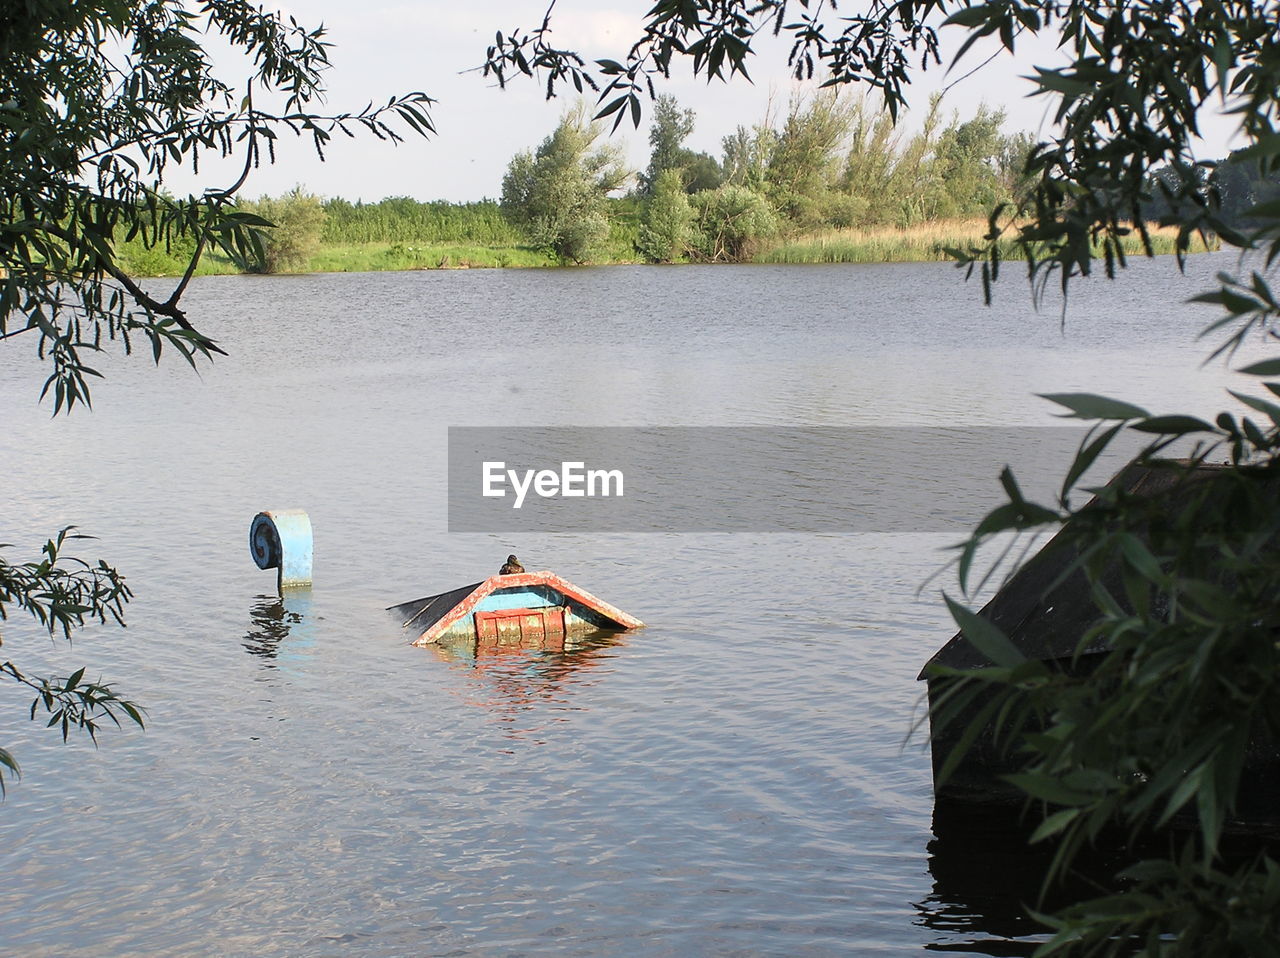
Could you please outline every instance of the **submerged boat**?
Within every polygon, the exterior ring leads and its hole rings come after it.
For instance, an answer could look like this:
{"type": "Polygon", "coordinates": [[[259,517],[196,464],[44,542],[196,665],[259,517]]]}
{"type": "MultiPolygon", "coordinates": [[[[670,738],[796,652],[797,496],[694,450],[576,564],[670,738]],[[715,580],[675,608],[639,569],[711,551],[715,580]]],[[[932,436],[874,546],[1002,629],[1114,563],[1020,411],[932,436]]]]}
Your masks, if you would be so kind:
{"type": "Polygon", "coordinates": [[[642,627],[644,623],[547,570],[492,576],[484,581],[390,607],[405,629],[417,632],[412,644],[420,646],[462,641],[477,643],[477,648],[514,648],[547,649],[563,648],[564,640],[598,632],[623,631],[642,627]]]}

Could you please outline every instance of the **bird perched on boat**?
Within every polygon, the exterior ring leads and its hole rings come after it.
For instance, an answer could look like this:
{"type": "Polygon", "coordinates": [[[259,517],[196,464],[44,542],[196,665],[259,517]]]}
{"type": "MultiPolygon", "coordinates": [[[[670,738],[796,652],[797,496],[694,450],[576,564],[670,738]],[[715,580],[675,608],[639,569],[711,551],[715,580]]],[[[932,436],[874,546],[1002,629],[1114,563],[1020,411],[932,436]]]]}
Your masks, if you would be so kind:
{"type": "Polygon", "coordinates": [[[523,573],[524,568],[514,554],[510,554],[507,558],[506,563],[500,568],[499,575],[509,575],[523,573]]]}

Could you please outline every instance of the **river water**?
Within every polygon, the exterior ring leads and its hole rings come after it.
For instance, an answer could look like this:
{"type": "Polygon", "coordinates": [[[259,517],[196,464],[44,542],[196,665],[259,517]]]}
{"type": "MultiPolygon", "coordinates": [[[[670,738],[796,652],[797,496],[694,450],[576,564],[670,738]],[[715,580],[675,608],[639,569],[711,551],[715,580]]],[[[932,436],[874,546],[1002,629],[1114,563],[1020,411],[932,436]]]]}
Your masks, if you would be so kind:
{"type": "MultiPolygon", "coordinates": [[[[121,567],[136,593],[125,629],[92,627],[68,650],[16,617],[4,624],[4,655],[34,672],[66,673],[83,664],[147,708],[148,729],[104,730],[99,748],[23,721],[28,696],[3,688],[4,742],[24,767],[0,808],[0,949],[21,955],[701,955],[1024,954],[1036,941],[1021,906],[1035,886],[998,854],[935,841],[929,758],[922,736],[907,738],[921,711],[920,666],[953,632],[939,598],[951,534],[937,533],[449,533],[446,459],[448,426],[846,426],[999,430],[1053,424],[1053,407],[1032,394],[1098,390],[1165,412],[1215,412],[1229,376],[1194,336],[1213,314],[1184,302],[1231,261],[1218,254],[1195,258],[1185,278],[1167,261],[1138,263],[1119,283],[1086,282],[1037,313],[1014,269],[992,307],[948,265],[630,268],[206,278],[191,285],[188,312],[231,353],[195,374],[179,361],[105,360],[93,411],[54,419],[36,401],[43,372],[20,337],[0,349],[0,384],[6,411],[0,458],[7,500],[0,527],[10,561],[33,557],[48,534],[70,524],[98,537],[78,550],[121,567]],[[574,649],[477,661],[411,645],[384,607],[487,577],[512,551],[530,568],[551,569],[647,622],[647,628],[574,649]],[[247,552],[247,526],[261,508],[306,508],[316,533],[315,586],[277,601],[273,573],[258,571],[247,552]]],[[[896,475],[866,468],[892,499],[896,475]]]]}

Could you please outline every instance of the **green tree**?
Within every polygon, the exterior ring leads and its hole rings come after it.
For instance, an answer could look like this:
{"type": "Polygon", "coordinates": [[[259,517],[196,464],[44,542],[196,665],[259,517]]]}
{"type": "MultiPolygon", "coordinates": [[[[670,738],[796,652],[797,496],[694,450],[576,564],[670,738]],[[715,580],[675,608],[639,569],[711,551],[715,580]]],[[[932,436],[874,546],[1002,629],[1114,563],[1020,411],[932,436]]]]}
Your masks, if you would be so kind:
{"type": "Polygon", "coordinates": [[[851,133],[837,190],[856,199],[867,223],[908,226],[921,221],[986,214],[999,203],[1014,201],[1027,185],[1023,173],[1032,144],[1027,133],[1007,135],[1003,132],[1004,114],[981,103],[974,115],[964,120],[957,112],[941,130],[941,96],[933,96],[921,131],[902,143],[888,115],[869,110],[864,100],[851,105],[851,133]]]}
{"type": "MultiPolygon", "coordinates": [[[[1023,770],[1012,780],[1045,815],[1034,839],[1056,844],[1055,875],[1069,869],[1079,851],[1115,825],[1128,835],[1151,834],[1182,813],[1195,821],[1193,832],[1162,835],[1167,850],[1124,872],[1125,893],[1084,902],[1045,919],[1056,933],[1040,954],[1270,955],[1280,940],[1280,864],[1265,847],[1236,867],[1219,854],[1224,825],[1241,800],[1241,773],[1254,737],[1273,753],[1280,736],[1280,673],[1275,596],[1280,588],[1280,508],[1267,483],[1280,467],[1280,358],[1245,367],[1265,388],[1235,394],[1251,413],[1224,412],[1211,422],[1187,416],[1154,416],[1130,404],[1082,394],[1052,397],[1073,416],[1099,421],[1051,504],[1029,503],[1006,471],[1007,502],[981,523],[960,556],[960,582],[968,585],[977,549],[996,534],[1046,527],[1070,530],[1074,569],[1085,577],[1095,617],[1080,645],[1104,650],[1093,668],[1056,670],[1024,657],[992,623],[955,601],[950,607],[967,640],[990,659],[990,667],[951,676],[952,688],[933,709],[934,731],[950,716],[978,708],[972,731],[994,722],[1023,770]],[[1198,457],[1227,455],[1221,479],[1201,485],[1174,477],[1183,494],[1174,501],[1105,493],[1092,509],[1082,508],[1077,485],[1084,468],[1117,436],[1132,429],[1156,439],[1144,456],[1162,454],[1170,436],[1202,436],[1209,444],[1198,457]]],[[[1119,242],[1133,230],[1150,246],[1141,212],[1158,171],[1181,259],[1195,234],[1214,232],[1226,246],[1259,251],[1250,277],[1225,276],[1199,299],[1220,308],[1215,355],[1229,357],[1248,335],[1280,325],[1280,306],[1267,275],[1280,255],[1280,205],[1254,202],[1235,223],[1223,216],[1221,197],[1195,153],[1201,116],[1224,103],[1247,144],[1240,155],[1267,177],[1280,168],[1280,58],[1275,56],[1278,9],[1274,0],[1181,4],[1144,0],[1100,6],[1087,0],[1014,0],[979,5],[963,0],[886,0],[872,3],[826,28],[815,3],[778,0],[655,0],[625,61],[599,61],[602,115],[639,117],[642,92],[681,55],[709,79],[745,75],[754,40],[763,30],[787,35],[797,77],[819,72],[830,86],[866,80],[881,91],[891,117],[898,117],[913,73],[939,61],[938,23],[962,34],[962,56],[984,37],[1012,54],[1028,35],[1048,35],[1068,62],[1032,69],[1032,91],[1052,101],[1053,129],[1025,161],[1026,191],[1014,203],[993,208],[985,244],[961,254],[989,296],[1001,270],[1001,240],[1020,245],[1034,289],[1104,269],[1113,278],[1127,261],[1119,242]]],[[[498,36],[486,68],[504,82],[514,71],[542,74],[552,92],[561,81],[592,82],[583,58],[549,47],[545,31],[498,36]]]]}
{"type": "Polygon", "coordinates": [[[995,163],[1003,196],[1014,199],[1026,195],[1031,186],[1027,173],[1028,164],[1037,144],[1033,136],[1024,130],[1004,136],[995,163]]]}
{"type": "MultiPolygon", "coordinates": [[[[904,157],[892,119],[882,111],[872,111],[864,97],[853,104],[848,145],[839,184],[840,192],[859,201],[860,212],[856,219],[871,226],[890,221],[893,217],[885,212],[895,203],[895,196],[900,190],[904,157]]],[[[850,226],[857,224],[852,221],[837,225],[850,226]]]]}
{"type": "Polygon", "coordinates": [[[900,227],[906,227],[926,220],[930,212],[926,199],[931,191],[931,181],[935,172],[931,161],[938,138],[941,121],[941,94],[930,97],[929,107],[921,131],[911,138],[903,149],[894,168],[891,188],[883,195],[881,222],[891,222],[900,227]]]}
{"type": "Polygon", "coordinates": [[[652,195],[661,174],[669,170],[681,171],[685,192],[692,193],[719,186],[723,178],[720,166],[715,159],[707,154],[694,152],[684,147],[683,142],[693,131],[697,119],[694,111],[680,108],[675,96],[659,95],[654,100],[649,138],[651,149],[650,161],[647,170],[638,176],[640,196],[648,197],[652,195]]]}
{"type": "Polygon", "coordinates": [[[778,230],[778,219],[768,200],[763,196],[742,186],[727,184],[717,189],[698,193],[689,198],[695,214],[693,250],[699,258],[709,262],[740,262],[750,258],[759,241],[775,235],[778,230]]]}
{"type": "Polygon", "coordinates": [[[718,161],[712,156],[704,152],[687,151],[683,154],[680,169],[685,190],[689,194],[718,188],[724,181],[723,171],[718,161]]]}
{"type": "Polygon", "coordinates": [[[652,193],[645,207],[637,245],[640,252],[651,262],[668,263],[684,258],[695,238],[693,208],[684,188],[680,171],[676,169],[667,169],[658,175],[652,193]]]}
{"type": "Polygon", "coordinates": [[[652,117],[649,135],[651,150],[649,166],[639,177],[640,194],[644,196],[650,196],[656,187],[658,177],[665,171],[679,168],[682,164],[683,142],[693,131],[696,119],[695,111],[680,108],[675,96],[665,95],[656,96],[651,111],[652,117]]]}
{"type": "Polygon", "coordinates": [[[525,230],[531,242],[569,262],[584,263],[609,235],[606,196],[624,185],[630,175],[623,162],[621,148],[612,144],[596,145],[603,133],[602,126],[588,119],[584,103],[565,115],[553,133],[533,152],[518,153],[510,162],[502,183],[501,208],[510,220],[525,230]]]}
{"type": "Polygon", "coordinates": [[[841,155],[854,119],[854,112],[848,100],[834,89],[809,98],[793,97],[788,114],[770,157],[766,173],[767,191],[776,209],[803,230],[823,225],[826,196],[838,177],[841,155]]]}
{"type": "MultiPolygon", "coordinates": [[[[0,342],[27,343],[50,370],[42,395],[52,394],[55,414],[90,402],[91,355],[143,341],[154,361],[171,349],[192,365],[223,350],[185,314],[181,300],[201,257],[211,247],[241,259],[260,246],[261,219],[235,208],[235,196],[256,164],[270,159],[273,140],[287,131],[308,137],[321,152],[335,132],[365,131],[395,141],[397,120],[422,135],[431,130],[425,94],[413,93],[357,113],[319,114],[311,108],[323,92],[320,78],[329,61],[323,33],[235,0],[149,2],[145,0],[105,0],[95,3],[30,0],[0,9],[0,225],[0,342]],[[186,270],[167,295],[153,294],[128,274],[116,244],[139,240],[145,248],[190,249],[186,270]],[[162,177],[170,166],[193,165],[209,154],[243,160],[242,173],[224,188],[181,200],[163,192],[162,177]],[[240,89],[217,76],[204,46],[214,38],[229,45],[254,66],[240,89]]],[[[66,529],[46,542],[41,559],[14,563],[0,557],[0,618],[17,609],[68,640],[88,619],[119,620],[130,594],[121,574],[101,561],[92,564],[64,554],[65,544],[80,537],[66,529]]],[[[65,736],[73,726],[94,735],[102,721],[141,720],[139,709],[99,682],[85,682],[83,669],[65,678],[30,676],[12,660],[2,663],[0,676],[35,691],[32,716],[44,711],[65,736]]],[[[13,755],[0,751],[0,773],[18,771],[13,755]]]]}
{"type": "MultiPolygon", "coordinates": [[[[1280,169],[1259,161],[1246,149],[1233,151],[1226,159],[1209,169],[1203,167],[1200,171],[1176,173],[1170,178],[1168,170],[1158,170],[1154,176],[1167,181],[1171,179],[1175,186],[1184,179],[1203,174],[1205,188],[1215,191],[1219,199],[1223,217],[1234,226],[1244,230],[1255,224],[1252,215],[1254,209],[1280,200],[1280,169]]],[[[1158,202],[1164,197],[1158,194],[1154,199],[1158,202]]]]}
{"type": "Polygon", "coordinates": [[[941,129],[940,96],[932,96],[921,132],[902,142],[889,115],[871,107],[866,99],[851,97],[836,89],[793,98],[779,131],[762,122],[750,131],[740,128],[724,141],[726,181],[766,195],[789,229],[806,233],[826,226],[887,225],[908,226],[921,221],[987,214],[997,203],[1014,200],[1030,148],[1025,135],[1006,136],[1002,130],[1005,114],[982,105],[966,120],[954,114],[946,127],[941,129]]]}
{"type": "Polygon", "coordinates": [[[722,141],[723,158],[722,169],[725,183],[745,187],[759,193],[765,192],[767,171],[777,142],[777,134],[766,122],[749,129],[740,125],[732,135],[725,137],[722,141]]]}
{"type": "MultiPolygon", "coordinates": [[[[70,643],[73,633],[89,620],[123,622],[123,608],[132,595],[122,575],[102,561],[92,564],[63,552],[67,541],[86,538],[66,528],[45,543],[40,559],[13,564],[0,554],[0,621],[8,618],[9,607],[27,612],[53,636],[59,634],[70,643]]],[[[106,720],[119,726],[123,717],[143,726],[142,709],[135,703],[119,697],[106,683],[86,681],[84,667],[65,677],[31,675],[9,659],[0,664],[0,676],[36,693],[30,707],[31,718],[47,716],[47,726],[59,728],[65,741],[72,727],[85,732],[96,742],[96,732],[106,720]]],[[[19,774],[17,759],[8,751],[0,746],[0,795],[5,791],[5,774],[19,774]]]]}
{"type": "Polygon", "coordinates": [[[1015,200],[1014,195],[1003,188],[1001,163],[1006,161],[1006,138],[1002,131],[1005,113],[981,104],[974,116],[962,121],[957,113],[941,134],[934,149],[931,162],[933,193],[928,200],[930,218],[947,218],[987,213],[1001,202],[1015,200]]]}
{"type": "Polygon", "coordinates": [[[272,224],[269,229],[264,229],[261,238],[261,256],[247,263],[247,267],[254,272],[273,273],[302,271],[308,268],[311,256],[318,250],[327,219],[327,212],[320,198],[303,190],[301,186],[297,186],[282,197],[275,198],[263,196],[255,201],[241,201],[238,209],[251,213],[272,224]]]}

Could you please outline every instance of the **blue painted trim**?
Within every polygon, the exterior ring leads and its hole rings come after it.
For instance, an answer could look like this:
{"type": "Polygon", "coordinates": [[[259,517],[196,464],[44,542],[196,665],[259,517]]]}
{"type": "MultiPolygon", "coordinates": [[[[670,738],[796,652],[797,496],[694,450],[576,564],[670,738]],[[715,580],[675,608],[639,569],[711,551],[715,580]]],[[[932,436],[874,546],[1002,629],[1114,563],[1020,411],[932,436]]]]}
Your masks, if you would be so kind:
{"type": "Polygon", "coordinates": [[[564,597],[556,590],[548,587],[536,586],[534,587],[516,587],[509,589],[498,589],[488,595],[477,604],[474,611],[482,611],[486,612],[520,608],[538,608],[565,605],[564,597]]]}
{"type": "Polygon", "coordinates": [[[280,589],[310,586],[312,582],[313,548],[312,528],[307,513],[300,509],[264,511],[255,516],[250,529],[250,551],[257,565],[263,569],[278,568],[277,584],[280,589]]]}

